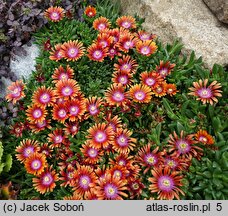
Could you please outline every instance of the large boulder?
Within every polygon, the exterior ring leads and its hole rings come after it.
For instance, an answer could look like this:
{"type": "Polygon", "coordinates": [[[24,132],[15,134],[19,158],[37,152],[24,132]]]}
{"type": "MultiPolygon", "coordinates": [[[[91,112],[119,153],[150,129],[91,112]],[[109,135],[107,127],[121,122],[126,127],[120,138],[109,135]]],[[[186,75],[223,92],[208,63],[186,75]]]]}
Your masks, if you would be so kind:
{"type": "Polygon", "coordinates": [[[200,0],[190,0],[186,1],[180,0],[120,0],[123,14],[133,15],[137,14],[141,17],[145,18],[144,28],[148,31],[157,34],[164,43],[172,43],[175,39],[179,38],[185,46],[185,51],[195,50],[197,57],[202,56],[207,67],[212,67],[215,62],[224,66],[228,65],[228,28],[219,22],[204,3],[200,0]]]}
{"type": "Polygon", "coordinates": [[[220,21],[225,23],[228,24],[228,0],[203,0],[210,9],[217,17],[220,21]]]}

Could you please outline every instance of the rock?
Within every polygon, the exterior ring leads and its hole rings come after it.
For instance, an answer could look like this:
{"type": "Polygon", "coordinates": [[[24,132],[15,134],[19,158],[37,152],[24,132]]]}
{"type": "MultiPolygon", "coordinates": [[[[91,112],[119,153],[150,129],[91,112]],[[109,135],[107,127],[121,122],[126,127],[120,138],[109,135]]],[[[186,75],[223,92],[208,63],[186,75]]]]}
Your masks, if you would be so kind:
{"type": "MultiPolygon", "coordinates": [[[[28,79],[31,74],[34,69],[35,71],[35,62],[36,64],[35,58],[38,57],[39,53],[39,48],[34,44],[30,45],[32,46],[25,45],[21,46],[23,47],[25,51],[24,54],[20,53],[21,54],[16,54],[10,61],[10,68],[12,72],[16,75],[18,79],[22,79],[23,76],[26,79],[28,79]]],[[[7,86],[11,84],[13,82],[9,79],[7,79],[3,77],[2,76],[0,86],[1,84],[0,91],[0,97],[4,97],[6,93],[6,90],[7,86]]]]}
{"type": "Polygon", "coordinates": [[[149,32],[157,34],[161,41],[165,43],[171,43],[178,37],[185,46],[185,51],[189,51],[194,50],[198,57],[202,56],[206,66],[208,67],[212,67],[214,63],[220,64],[224,66],[228,65],[228,28],[221,24],[202,1],[196,0],[190,0],[186,1],[180,0],[120,0],[123,14],[133,15],[137,14],[141,17],[145,17],[145,22],[142,26],[149,32]]]}
{"type": "Polygon", "coordinates": [[[225,23],[228,24],[228,1],[226,0],[203,0],[205,3],[210,9],[217,17],[220,21],[225,23]]]}

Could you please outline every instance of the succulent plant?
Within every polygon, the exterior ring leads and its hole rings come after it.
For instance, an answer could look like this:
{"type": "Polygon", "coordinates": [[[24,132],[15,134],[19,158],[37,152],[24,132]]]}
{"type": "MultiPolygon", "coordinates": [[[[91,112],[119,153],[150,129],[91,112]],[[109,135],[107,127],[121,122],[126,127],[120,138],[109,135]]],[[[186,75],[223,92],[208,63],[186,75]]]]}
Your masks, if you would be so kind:
{"type": "Polygon", "coordinates": [[[1,140],[0,143],[0,176],[2,172],[7,172],[11,169],[12,163],[12,156],[9,154],[6,155],[4,160],[6,161],[4,163],[3,160],[3,156],[4,150],[1,140]]]}

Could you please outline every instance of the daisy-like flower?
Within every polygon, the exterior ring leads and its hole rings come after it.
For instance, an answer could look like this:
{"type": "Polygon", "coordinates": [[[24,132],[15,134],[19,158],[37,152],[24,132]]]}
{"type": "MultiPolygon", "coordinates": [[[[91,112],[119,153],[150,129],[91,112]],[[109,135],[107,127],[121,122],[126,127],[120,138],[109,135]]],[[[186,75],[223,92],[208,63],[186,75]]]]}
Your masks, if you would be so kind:
{"type": "Polygon", "coordinates": [[[167,83],[164,81],[159,84],[154,88],[153,89],[153,94],[157,97],[161,97],[166,95],[167,91],[167,83]]]}
{"type": "Polygon", "coordinates": [[[50,168],[46,168],[44,172],[43,172],[37,177],[32,179],[33,183],[33,187],[40,193],[43,194],[47,192],[52,192],[56,186],[56,182],[58,181],[58,176],[55,171],[55,170],[52,169],[52,167],[48,167],[50,168]]]}
{"type": "Polygon", "coordinates": [[[97,149],[100,149],[101,147],[105,148],[109,146],[110,145],[113,139],[113,132],[112,127],[108,126],[104,123],[98,123],[100,124],[96,124],[88,129],[88,133],[89,133],[87,137],[91,142],[91,146],[97,149]]]}
{"type": "Polygon", "coordinates": [[[209,134],[208,133],[206,130],[199,130],[195,135],[195,139],[199,142],[205,144],[210,145],[214,144],[214,140],[212,136],[209,134]]]}
{"type": "Polygon", "coordinates": [[[171,73],[172,70],[175,66],[175,64],[171,64],[170,61],[165,62],[161,61],[160,60],[160,65],[158,66],[156,66],[156,72],[158,73],[164,78],[171,73]]]}
{"type": "Polygon", "coordinates": [[[175,95],[178,91],[175,84],[166,84],[166,93],[171,96],[175,95]]]}
{"type": "Polygon", "coordinates": [[[138,66],[137,62],[135,60],[131,59],[131,57],[127,55],[128,56],[123,55],[123,57],[118,59],[118,64],[114,64],[114,70],[117,71],[125,73],[125,72],[128,73],[134,74],[135,73],[138,66]]]}
{"type": "Polygon", "coordinates": [[[95,43],[91,45],[90,45],[87,50],[88,52],[88,56],[90,60],[101,62],[103,61],[106,56],[107,58],[108,53],[108,49],[107,47],[105,48],[102,47],[102,45],[95,43]]]}
{"type": "Polygon", "coordinates": [[[97,116],[100,112],[101,107],[103,104],[104,103],[102,98],[100,97],[91,97],[87,99],[86,100],[86,109],[90,116],[97,116]]]}
{"type": "Polygon", "coordinates": [[[87,6],[89,7],[86,7],[84,13],[86,16],[91,18],[96,16],[96,8],[91,6],[87,6]]]}
{"type": "Polygon", "coordinates": [[[73,79],[63,79],[65,80],[61,80],[56,83],[56,87],[55,94],[57,98],[61,98],[66,99],[73,98],[77,96],[79,94],[80,88],[77,82],[73,79]]]}
{"type": "Polygon", "coordinates": [[[27,158],[32,154],[39,151],[39,143],[37,141],[28,139],[26,139],[21,141],[19,146],[16,148],[16,152],[19,154],[16,154],[16,158],[21,162],[23,163],[26,159],[27,158]]]}
{"type": "Polygon", "coordinates": [[[63,44],[57,44],[53,47],[55,48],[52,48],[50,54],[49,59],[53,61],[56,61],[57,62],[63,58],[61,51],[60,53],[62,45],[63,44]]]}
{"type": "Polygon", "coordinates": [[[122,84],[124,86],[130,86],[133,82],[133,75],[127,72],[121,72],[117,71],[113,73],[112,78],[112,82],[118,84],[122,84]]]}
{"type": "Polygon", "coordinates": [[[126,179],[127,175],[128,177],[129,172],[126,167],[125,167],[117,164],[113,166],[109,169],[108,173],[109,172],[113,177],[118,178],[121,180],[124,179],[126,179]]]}
{"type": "Polygon", "coordinates": [[[179,138],[175,131],[174,130],[173,136],[171,133],[169,136],[168,147],[170,147],[170,152],[174,152],[175,155],[177,153],[180,157],[190,161],[192,158],[193,157],[200,159],[203,153],[202,154],[203,149],[196,145],[194,145],[198,142],[193,140],[194,136],[194,134],[189,134],[191,135],[184,136],[184,131],[181,131],[180,136],[179,138]]]}
{"type": "Polygon", "coordinates": [[[130,199],[134,199],[135,197],[139,197],[141,194],[143,189],[145,188],[144,184],[143,184],[141,179],[132,179],[128,181],[128,189],[130,193],[130,199]]]}
{"type": "Polygon", "coordinates": [[[96,41],[94,43],[99,45],[103,48],[109,47],[113,41],[113,37],[106,33],[102,33],[98,34],[96,41]]]}
{"type": "Polygon", "coordinates": [[[111,25],[110,21],[106,18],[104,17],[100,17],[96,19],[95,19],[93,23],[93,28],[99,31],[101,31],[105,29],[110,27],[111,25]]]}
{"type": "Polygon", "coordinates": [[[93,169],[89,166],[81,166],[77,165],[77,168],[74,177],[74,184],[73,191],[78,194],[82,196],[86,196],[84,195],[89,192],[92,189],[90,185],[94,183],[96,180],[97,179],[93,169]]]}
{"type": "Polygon", "coordinates": [[[131,138],[132,132],[126,129],[118,128],[116,131],[113,142],[113,149],[119,153],[128,153],[132,150],[133,150],[135,146],[136,140],[135,138],[131,138]]]}
{"type": "Polygon", "coordinates": [[[122,84],[118,84],[114,83],[107,89],[105,95],[105,99],[110,106],[124,106],[126,104],[127,100],[127,93],[125,92],[125,88],[122,84]]]}
{"type": "Polygon", "coordinates": [[[47,144],[49,143],[42,143],[44,144],[40,145],[40,149],[39,149],[38,153],[43,154],[47,157],[45,158],[51,158],[52,156],[53,149],[51,149],[49,145],[47,144]]]}
{"type": "Polygon", "coordinates": [[[86,108],[85,101],[83,100],[71,100],[66,103],[66,107],[68,108],[69,114],[69,120],[72,121],[81,120],[86,110],[86,108]]]}
{"type": "Polygon", "coordinates": [[[124,196],[125,198],[129,196],[123,191],[127,190],[127,180],[123,180],[113,176],[110,174],[106,174],[104,177],[104,178],[97,180],[97,183],[90,186],[93,187],[94,187],[95,193],[97,196],[99,200],[122,200],[124,196]]]}
{"type": "Polygon", "coordinates": [[[44,119],[43,121],[35,123],[31,123],[29,124],[29,128],[31,129],[33,133],[37,133],[43,130],[48,128],[49,130],[51,127],[50,122],[52,121],[49,119],[44,119]]]}
{"type": "Polygon", "coordinates": [[[63,144],[64,143],[66,138],[62,129],[55,129],[52,133],[48,134],[48,141],[53,144],[50,145],[51,148],[57,147],[60,147],[62,143],[63,144]]]}
{"type": "Polygon", "coordinates": [[[15,123],[14,125],[10,126],[10,134],[11,134],[17,137],[22,137],[22,134],[25,129],[25,127],[23,123],[21,122],[17,123],[19,122],[15,123]]]}
{"type": "Polygon", "coordinates": [[[67,118],[68,120],[68,110],[65,104],[57,104],[59,105],[54,105],[53,108],[52,113],[52,117],[53,119],[58,121],[62,123],[64,123],[67,118]]]}
{"type": "Polygon", "coordinates": [[[84,54],[85,48],[83,47],[83,43],[77,40],[72,41],[72,40],[69,41],[64,43],[61,47],[61,52],[60,50],[62,57],[63,57],[68,61],[76,61],[81,58],[84,54]]]}
{"type": "Polygon", "coordinates": [[[17,101],[18,101],[24,97],[25,97],[24,90],[25,86],[22,80],[17,81],[12,83],[11,85],[7,87],[8,93],[5,97],[8,102],[12,101],[14,105],[17,101]]]}
{"type": "Polygon", "coordinates": [[[78,122],[69,122],[71,123],[66,123],[64,124],[65,128],[63,129],[66,135],[74,136],[78,133],[79,129],[79,125],[78,122]]]}
{"type": "Polygon", "coordinates": [[[136,45],[136,49],[139,54],[140,52],[140,54],[145,56],[149,56],[156,52],[157,48],[157,46],[155,42],[151,41],[147,41],[149,40],[145,41],[138,41],[136,45]]]}
{"type": "Polygon", "coordinates": [[[153,150],[151,150],[151,144],[147,144],[147,145],[143,147],[138,151],[138,155],[136,157],[136,161],[144,168],[146,168],[143,173],[145,174],[146,173],[153,167],[158,166],[161,160],[160,160],[163,153],[161,152],[159,152],[159,148],[158,147],[153,150]]]}
{"type": "Polygon", "coordinates": [[[44,16],[48,19],[53,22],[58,22],[63,19],[64,15],[64,9],[60,7],[54,7],[53,6],[49,7],[44,13],[44,16]]]}
{"type": "Polygon", "coordinates": [[[53,105],[55,101],[55,97],[53,89],[50,87],[46,88],[45,86],[42,86],[40,87],[33,93],[32,100],[33,103],[45,108],[47,106],[53,105]]]}
{"type": "Polygon", "coordinates": [[[83,147],[80,149],[84,157],[84,159],[85,163],[92,164],[96,164],[100,161],[102,154],[103,156],[103,151],[99,150],[95,148],[91,147],[90,141],[88,139],[85,144],[81,146],[83,147]]]}
{"type": "Polygon", "coordinates": [[[149,103],[151,101],[151,97],[152,93],[150,87],[146,86],[147,85],[135,84],[137,85],[133,85],[130,89],[129,91],[129,95],[133,100],[134,101],[140,103],[149,103]]]}
{"type": "Polygon", "coordinates": [[[210,103],[212,106],[214,102],[217,103],[218,101],[219,100],[215,97],[222,97],[222,91],[218,89],[222,88],[221,87],[221,84],[216,81],[214,81],[208,86],[207,87],[208,79],[204,79],[206,80],[199,80],[199,82],[193,82],[193,86],[195,86],[188,89],[192,92],[188,93],[190,95],[196,96],[197,97],[196,100],[200,100],[203,104],[208,103],[210,103]]]}
{"type": "Polygon", "coordinates": [[[134,18],[131,16],[123,16],[119,17],[116,21],[116,24],[120,27],[122,27],[128,29],[132,29],[136,28],[136,22],[135,18],[134,18]]]}
{"type": "Polygon", "coordinates": [[[69,186],[73,187],[74,183],[74,177],[76,170],[73,166],[69,165],[64,172],[64,169],[61,169],[60,171],[60,175],[59,180],[63,182],[59,185],[62,187],[65,187],[69,185],[69,186]]]}
{"type": "Polygon", "coordinates": [[[110,158],[109,159],[109,164],[111,165],[115,165],[117,164],[121,166],[127,167],[127,169],[132,166],[133,166],[133,161],[134,163],[133,156],[129,156],[128,153],[119,153],[121,154],[117,154],[114,158],[114,160],[110,158]]]}
{"type": "Polygon", "coordinates": [[[68,79],[73,79],[74,75],[74,71],[68,64],[65,70],[64,68],[61,64],[59,67],[55,69],[53,74],[52,77],[54,83],[58,82],[59,80],[68,79]]]}
{"type": "Polygon", "coordinates": [[[151,172],[153,177],[149,178],[148,179],[149,182],[151,182],[149,189],[152,193],[157,193],[158,197],[157,198],[161,200],[173,200],[174,198],[179,199],[180,199],[179,194],[185,195],[184,193],[179,187],[183,186],[182,182],[183,177],[179,172],[175,171],[173,171],[168,167],[162,168],[164,167],[159,167],[157,168],[153,168],[151,172]]]}
{"type": "Polygon", "coordinates": [[[120,50],[126,53],[130,51],[129,50],[135,47],[138,41],[139,40],[130,33],[124,33],[126,34],[122,34],[117,44],[116,45],[120,50]]]}
{"type": "Polygon", "coordinates": [[[186,160],[182,158],[180,158],[178,154],[175,154],[171,156],[164,156],[163,161],[164,167],[168,167],[172,170],[182,171],[183,170],[187,170],[188,166],[189,168],[190,163],[186,162],[186,160]]]}
{"type": "Polygon", "coordinates": [[[31,123],[35,123],[42,122],[45,120],[47,113],[47,109],[46,111],[44,107],[41,107],[36,104],[32,104],[31,107],[30,105],[26,111],[27,118],[31,123]]]}
{"type": "Polygon", "coordinates": [[[111,114],[109,115],[105,118],[109,126],[111,126],[114,132],[116,132],[117,128],[122,128],[122,122],[120,118],[121,117],[115,116],[112,118],[111,114]]]}
{"type": "Polygon", "coordinates": [[[38,153],[34,153],[32,154],[28,157],[26,159],[24,164],[25,166],[25,168],[28,174],[29,173],[35,175],[40,175],[44,170],[44,169],[47,165],[46,156],[43,154],[38,153]]]}
{"type": "Polygon", "coordinates": [[[141,30],[137,32],[136,35],[141,41],[150,41],[156,38],[156,35],[155,34],[151,34],[142,30],[141,30]]]}
{"type": "Polygon", "coordinates": [[[155,72],[156,71],[152,71],[150,72],[142,72],[140,75],[140,79],[142,82],[142,84],[146,85],[152,88],[153,89],[157,87],[158,85],[162,83],[164,79],[160,76],[161,75],[155,72]]]}

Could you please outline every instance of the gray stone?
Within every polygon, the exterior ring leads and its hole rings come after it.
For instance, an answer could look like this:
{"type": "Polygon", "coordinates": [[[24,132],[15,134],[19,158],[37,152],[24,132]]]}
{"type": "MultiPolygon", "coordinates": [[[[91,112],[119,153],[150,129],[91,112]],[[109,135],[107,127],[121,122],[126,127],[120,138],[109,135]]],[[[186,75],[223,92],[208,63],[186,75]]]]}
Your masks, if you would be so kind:
{"type": "MultiPolygon", "coordinates": [[[[26,79],[30,78],[29,77],[35,69],[35,65],[36,63],[35,58],[38,57],[39,53],[39,49],[36,44],[32,44],[31,46],[24,45],[22,46],[26,52],[25,51],[26,54],[25,55],[21,54],[19,55],[15,55],[10,61],[10,70],[14,72],[18,79],[22,79],[23,76],[26,79]]],[[[9,79],[7,79],[3,77],[2,76],[1,80],[2,85],[0,89],[0,97],[4,97],[6,93],[6,88],[13,82],[9,79]]]]}
{"type": "Polygon", "coordinates": [[[157,34],[161,41],[165,43],[171,43],[178,37],[185,46],[185,51],[189,52],[193,49],[195,51],[197,56],[202,56],[206,66],[211,68],[215,62],[224,66],[228,64],[228,28],[222,25],[201,0],[190,0],[186,1],[180,0],[121,0],[122,13],[132,15],[138,14],[141,17],[145,17],[145,22],[142,26],[149,32],[157,34]]]}
{"type": "Polygon", "coordinates": [[[210,9],[217,17],[220,21],[225,23],[228,24],[228,0],[203,0],[210,9]]]}

